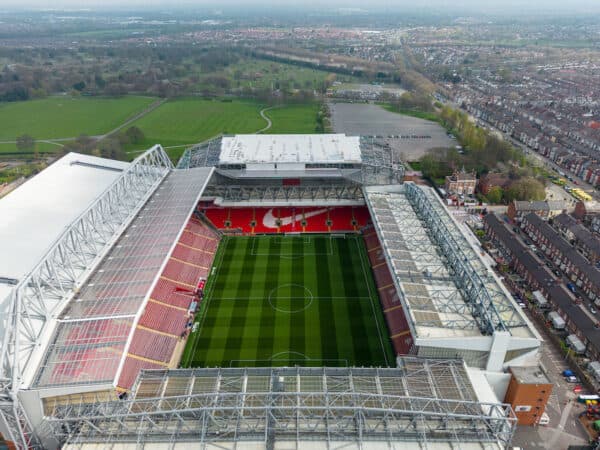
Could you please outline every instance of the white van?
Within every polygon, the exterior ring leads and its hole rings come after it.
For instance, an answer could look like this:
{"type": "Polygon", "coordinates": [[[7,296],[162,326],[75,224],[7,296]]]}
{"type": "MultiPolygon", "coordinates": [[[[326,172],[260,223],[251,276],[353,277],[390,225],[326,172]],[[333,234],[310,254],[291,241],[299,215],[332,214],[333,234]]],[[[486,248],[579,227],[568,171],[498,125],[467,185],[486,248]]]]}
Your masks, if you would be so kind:
{"type": "Polygon", "coordinates": [[[550,421],[548,414],[545,411],[540,418],[538,422],[539,425],[548,425],[550,421]]]}

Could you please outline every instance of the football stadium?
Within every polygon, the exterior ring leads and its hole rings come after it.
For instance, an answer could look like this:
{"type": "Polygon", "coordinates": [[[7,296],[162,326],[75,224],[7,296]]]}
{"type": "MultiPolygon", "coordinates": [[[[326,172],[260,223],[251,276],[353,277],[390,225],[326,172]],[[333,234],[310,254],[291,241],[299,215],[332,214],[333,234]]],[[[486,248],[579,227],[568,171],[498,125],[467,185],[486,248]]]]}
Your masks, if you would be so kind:
{"type": "Polygon", "coordinates": [[[71,152],[0,200],[0,244],[5,257],[0,259],[1,370],[0,433],[17,448],[115,449],[204,448],[371,448],[500,449],[509,446],[517,424],[514,410],[503,402],[509,367],[536,365],[541,339],[470,238],[430,187],[404,180],[404,167],[388,146],[368,138],[338,134],[307,135],[240,135],[219,137],[188,149],[175,167],[158,144],[128,163],[71,152]]]}

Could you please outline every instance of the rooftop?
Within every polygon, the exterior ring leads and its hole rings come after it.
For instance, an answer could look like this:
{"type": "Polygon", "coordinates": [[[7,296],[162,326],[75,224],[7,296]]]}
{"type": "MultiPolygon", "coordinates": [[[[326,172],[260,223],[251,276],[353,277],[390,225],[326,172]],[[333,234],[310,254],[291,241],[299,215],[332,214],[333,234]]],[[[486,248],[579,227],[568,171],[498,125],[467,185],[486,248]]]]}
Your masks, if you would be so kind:
{"type": "Polygon", "coordinates": [[[573,324],[583,335],[586,339],[596,350],[600,352],[600,329],[595,327],[595,323],[580,307],[575,307],[571,298],[564,285],[556,283],[555,279],[545,266],[539,264],[531,254],[529,250],[514,237],[501,220],[494,214],[489,214],[483,219],[494,232],[497,238],[509,251],[525,268],[532,276],[540,287],[548,294],[548,299],[566,315],[573,324]]]}
{"type": "Polygon", "coordinates": [[[178,441],[227,448],[325,448],[340,447],[370,449],[390,448],[407,449],[424,445],[435,449],[470,448],[501,449],[510,442],[516,423],[514,414],[509,405],[491,401],[480,401],[462,360],[427,359],[405,356],[399,358],[397,368],[332,368],[328,367],[264,368],[210,368],[143,371],[129,399],[93,406],[73,396],[69,401],[58,402],[48,416],[55,434],[67,440],[66,448],[86,448],[86,444],[109,445],[133,443],[144,446],[154,443],[166,445],[178,441]]]}
{"type": "Polygon", "coordinates": [[[361,163],[360,138],[347,136],[343,134],[298,134],[296,135],[237,135],[230,137],[223,137],[221,141],[221,150],[219,158],[219,164],[249,164],[272,163],[361,163]]]}
{"type": "MultiPolygon", "coordinates": [[[[84,212],[119,176],[129,163],[75,153],[69,153],[29,180],[0,200],[0,246],[4,255],[10,255],[10,258],[0,258],[0,276],[19,280],[30,272],[68,225],[84,212]]],[[[0,283],[0,303],[7,296],[10,289],[0,283]]]]}
{"type": "Polygon", "coordinates": [[[554,211],[567,209],[565,203],[561,201],[514,201],[515,207],[517,211],[554,211]]]}
{"type": "Polygon", "coordinates": [[[433,191],[429,188],[412,186],[421,191],[422,197],[412,203],[405,184],[395,190],[387,187],[377,187],[367,188],[367,198],[376,227],[386,250],[391,271],[395,275],[399,290],[407,304],[411,321],[416,329],[416,338],[465,337],[481,336],[500,329],[508,330],[512,335],[527,338],[537,337],[530,325],[509,295],[465,237],[433,191]],[[458,275],[466,270],[470,271],[472,277],[478,277],[478,284],[482,289],[477,292],[478,299],[467,299],[458,275]],[[419,208],[422,204],[427,206],[432,220],[439,229],[434,230],[419,208]]]}
{"type": "Polygon", "coordinates": [[[515,377],[519,383],[526,384],[551,384],[551,382],[543,371],[539,366],[527,367],[519,367],[513,366],[509,369],[515,377]]]}
{"type": "Polygon", "coordinates": [[[529,213],[524,219],[536,229],[543,236],[547,239],[549,243],[557,248],[563,256],[567,258],[571,263],[575,267],[585,275],[591,284],[600,288],[600,271],[590,264],[588,260],[582,255],[567,241],[555,230],[546,222],[534,213],[529,213]]]}

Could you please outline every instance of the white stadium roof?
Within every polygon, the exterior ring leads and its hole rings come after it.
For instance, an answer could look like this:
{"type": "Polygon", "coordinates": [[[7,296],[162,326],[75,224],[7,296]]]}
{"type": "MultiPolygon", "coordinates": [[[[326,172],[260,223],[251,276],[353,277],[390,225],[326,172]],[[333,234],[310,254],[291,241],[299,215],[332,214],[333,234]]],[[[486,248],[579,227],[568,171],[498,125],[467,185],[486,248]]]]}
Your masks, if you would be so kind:
{"type": "Polygon", "coordinates": [[[347,136],[343,134],[309,134],[287,135],[238,135],[230,137],[223,137],[222,141],[219,164],[294,163],[361,163],[360,139],[358,136],[347,136]]]}
{"type": "MultiPolygon", "coordinates": [[[[129,163],[75,153],[69,153],[32,178],[0,200],[0,247],[4,255],[10,255],[10,258],[0,258],[0,277],[19,279],[29,273],[64,230],[70,224],[83,212],[113,183],[129,163]]],[[[12,288],[12,285],[0,284],[0,302],[5,299],[12,288]]]]}

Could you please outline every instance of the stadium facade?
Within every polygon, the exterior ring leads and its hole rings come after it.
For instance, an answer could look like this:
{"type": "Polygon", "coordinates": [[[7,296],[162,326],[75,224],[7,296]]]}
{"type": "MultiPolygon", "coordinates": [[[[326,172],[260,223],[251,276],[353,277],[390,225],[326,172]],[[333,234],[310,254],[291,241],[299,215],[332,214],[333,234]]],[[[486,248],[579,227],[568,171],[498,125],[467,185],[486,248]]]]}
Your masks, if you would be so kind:
{"type": "MultiPolygon", "coordinates": [[[[499,402],[477,369],[499,373],[508,366],[535,364],[541,339],[430,187],[402,182],[404,168],[389,149],[365,138],[336,135],[255,135],[225,136],[188,149],[175,168],[162,148],[156,145],[129,164],[70,153],[0,201],[0,216],[11,219],[0,224],[0,244],[8,257],[0,260],[0,312],[2,316],[0,432],[19,447],[75,448],[119,442],[124,446],[188,442],[225,445],[242,442],[274,448],[276,442],[351,443],[360,447],[369,442],[460,444],[501,448],[509,443],[515,424],[513,410],[499,402]],[[199,281],[209,277],[221,233],[311,233],[311,220],[327,208],[366,208],[369,213],[363,219],[353,213],[344,226],[364,235],[394,351],[398,357],[396,369],[320,368],[177,369],[191,314],[202,300],[198,295],[199,281]],[[229,212],[220,225],[208,215],[253,208],[253,216],[238,227],[229,212]],[[273,216],[273,207],[291,208],[290,219],[273,216]]],[[[315,230],[334,233],[336,219],[327,212],[327,221],[315,230]]]]}

